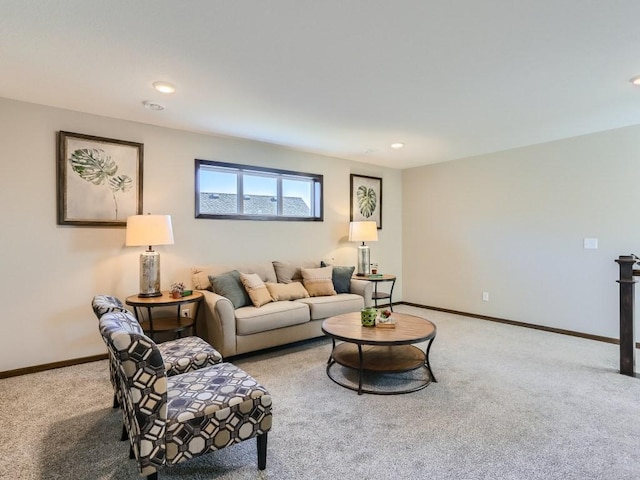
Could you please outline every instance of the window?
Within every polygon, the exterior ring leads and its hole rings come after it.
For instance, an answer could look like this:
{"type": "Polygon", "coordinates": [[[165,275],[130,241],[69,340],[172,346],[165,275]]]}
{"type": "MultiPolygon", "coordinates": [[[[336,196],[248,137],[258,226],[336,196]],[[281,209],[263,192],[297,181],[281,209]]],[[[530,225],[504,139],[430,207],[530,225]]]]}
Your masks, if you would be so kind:
{"type": "Polygon", "coordinates": [[[305,221],[323,221],[323,202],[322,198],[323,176],[321,175],[196,159],[195,164],[195,218],[238,219],[305,221]]]}

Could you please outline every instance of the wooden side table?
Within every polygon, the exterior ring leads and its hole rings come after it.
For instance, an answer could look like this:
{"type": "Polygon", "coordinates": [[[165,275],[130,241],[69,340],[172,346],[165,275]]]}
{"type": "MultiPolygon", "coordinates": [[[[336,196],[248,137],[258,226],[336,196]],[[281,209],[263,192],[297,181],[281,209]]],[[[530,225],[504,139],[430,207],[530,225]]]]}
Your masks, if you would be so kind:
{"type": "Polygon", "coordinates": [[[393,311],[392,297],[393,289],[395,285],[396,277],[395,275],[387,274],[380,275],[367,275],[359,277],[353,277],[355,278],[369,281],[374,283],[374,291],[372,295],[373,300],[376,308],[378,308],[378,300],[389,299],[390,310],[393,311]],[[378,284],[382,282],[391,282],[391,287],[389,292],[378,292],[378,284]]]}
{"type": "Polygon", "coordinates": [[[174,332],[177,338],[181,337],[183,331],[189,328],[193,328],[193,334],[197,336],[197,317],[200,305],[203,299],[203,293],[195,291],[190,295],[176,299],[172,297],[170,292],[164,291],[161,297],[140,297],[137,295],[133,295],[126,298],[126,304],[133,307],[135,315],[142,328],[147,332],[153,340],[156,333],[165,332],[174,332]],[[157,307],[176,307],[176,311],[175,315],[165,316],[154,319],[152,311],[157,307]],[[180,316],[181,306],[190,303],[194,303],[194,310],[191,316],[186,317],[180,316]],[[146,318],[142,313],[142,309],[146,309],[146,318]]]}

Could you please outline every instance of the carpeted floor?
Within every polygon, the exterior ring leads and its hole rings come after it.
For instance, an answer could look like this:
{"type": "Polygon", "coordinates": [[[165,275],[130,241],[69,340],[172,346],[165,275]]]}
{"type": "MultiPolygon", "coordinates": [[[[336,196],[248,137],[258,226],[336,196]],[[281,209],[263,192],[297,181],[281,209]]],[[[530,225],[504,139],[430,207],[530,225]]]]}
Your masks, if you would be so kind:
{"type": "MultiPolygon", "coordinates": [[[[640,479],[640,380],[617,374],[618,346],[404,306],[396,310],[429,318],[438,326],[438,335],[431,351],[431,364],[438,382],[418,392],[396,396],[360,396],[331,382],[324,371],[332,343],[324,338],[287,348],[239,359],[233,362],[254,376],[270,390],[274,399],[274,426],[269,435],[267,471],[257,471],[255,439],[160,472],[161,479],[327,479],[346,478],[369,479],[577,479],[640,479]]],[[[0,380],[0,479],[112,479],[133,480],[139,478],[134,461],[128,459],[128,443],[119,441],[121,413],[112,409],[107,360],[93,363],[0,380]]]]}

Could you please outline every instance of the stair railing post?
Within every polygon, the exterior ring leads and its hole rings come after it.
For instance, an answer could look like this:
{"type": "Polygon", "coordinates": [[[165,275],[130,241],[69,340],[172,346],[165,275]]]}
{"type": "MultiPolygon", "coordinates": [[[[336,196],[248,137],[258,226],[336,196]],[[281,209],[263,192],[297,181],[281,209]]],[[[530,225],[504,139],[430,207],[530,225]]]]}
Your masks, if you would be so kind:
{"type": "Polygon", "coordinates": [[[619,264],[620,274],[619,280],[617,281],[620,285],[620,373],[624,375],[635,376],[635,348],[634,325],[634,289],[636,281],[633,279],[634,273],[633,267],[637,260],[635,255],[621,256],[615,261],[619,264]]]}

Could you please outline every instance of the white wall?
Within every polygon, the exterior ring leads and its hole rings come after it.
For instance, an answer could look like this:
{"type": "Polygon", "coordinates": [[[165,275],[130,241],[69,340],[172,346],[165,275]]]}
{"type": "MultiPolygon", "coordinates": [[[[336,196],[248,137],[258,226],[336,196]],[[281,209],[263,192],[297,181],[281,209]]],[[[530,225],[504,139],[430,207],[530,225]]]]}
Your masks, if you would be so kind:
{"type": "Polygon", "coordinates": [[[614,261],[619,255],[640,254],[640,189],[638,183],[640,168],[640,125],[555,142],[403,171],[403,292],[405,301],[615,338],[619,338],[618,266],[614,261]],[[588,250],[583,248],[584,237],[599,238],[599,250],[588,250]],[[482,302],[482,292],[489,292],[489,302],[482,302]]]}
{"type": "MultiPolygon", "coordinates": [[[[181,278],[191,265],[240,260],[335,259],[335,264],[354,265],[357,245],[348,242],[350,173],[383,177],[383,226],[377,243],[371,244],[372,261],[377,261],[383,271],[402,275],[401,198],[401,171],[346,161],[245,140],[196,134],[9,100],[0,99],[0,199],[3,210],[0,243],[0,291],[4,292],[3,313],[0,322],[0,371],[4,371],[84,357],[105,352],[90,305],[93,294],[106,293],[123,298],[138,291],[138,247],[123,247],[125,229],[63,226],[56,225],[56,132],[62,130],[144,143],[144,212],[172,214],[176,245],[156,248],[162,255],[162,289],[181,278]],[[194,219],[194,158],[224,161],[324,174],[325,222],[265,222],[194,219]]],[[[403,298],[401,280],[394,291],[394,300],[403,298]]]]}

